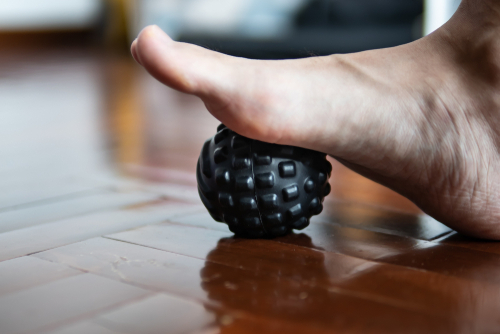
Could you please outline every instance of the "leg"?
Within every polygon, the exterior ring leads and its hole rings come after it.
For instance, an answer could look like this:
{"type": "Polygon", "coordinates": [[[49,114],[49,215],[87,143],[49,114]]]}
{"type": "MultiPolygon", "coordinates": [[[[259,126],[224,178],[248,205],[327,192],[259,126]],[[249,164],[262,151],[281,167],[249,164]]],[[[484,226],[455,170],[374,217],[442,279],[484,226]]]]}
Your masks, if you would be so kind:
{"type": "Polygon", "coordinates": [[[432,34],[413,43],[393,48],[352,54],[279,61],[251,60],[228,56],[189,44],[175,42],[156,27],[145,28],[131,47],[136,60],[161,82],[177,90],[199,96],[213,115],[235,131],[245,136],[264,141],[305,147],[328,153],[352,169],[395,190],[413,201],[427,213],[458,231],[478,237],[500,239],[500,126],[500,37],[500,3],[493,0],[464,0],[454,17],[444,26],[432,34]]]}

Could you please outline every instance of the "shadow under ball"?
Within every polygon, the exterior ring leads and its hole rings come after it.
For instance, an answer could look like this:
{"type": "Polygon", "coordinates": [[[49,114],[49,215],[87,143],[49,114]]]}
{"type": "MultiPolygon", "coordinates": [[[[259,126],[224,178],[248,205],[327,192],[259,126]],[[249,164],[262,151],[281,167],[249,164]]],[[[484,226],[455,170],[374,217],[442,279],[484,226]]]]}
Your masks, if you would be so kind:
{"type": "Polygon", "coordinates": [[[309,225],[309,218],[322,212],[324,197],[330,193],[331,188],[328,182],[332,168],[324,153],[297,147],[271,144],[243,137],[221,124],[217,129],[217,134],[204,143],[197,165],[197,179],[200,198],[214,220],[226,223],[231,231],[238,236],[256,238],[282,236],[296,229],[303,229],[309,225]]]}

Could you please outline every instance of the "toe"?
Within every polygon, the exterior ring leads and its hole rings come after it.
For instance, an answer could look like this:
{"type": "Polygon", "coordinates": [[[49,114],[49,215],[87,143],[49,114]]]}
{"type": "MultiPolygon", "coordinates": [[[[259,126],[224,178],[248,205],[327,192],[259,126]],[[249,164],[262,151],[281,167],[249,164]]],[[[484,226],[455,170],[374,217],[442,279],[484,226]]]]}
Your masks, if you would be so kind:
{"type": "Polygon", "coordinates": [[[161,82],[175,89],[187,92],[189,85],[184,77],[182,69],[180,65],[181,60],[174,43],[163,31],[156,26],[148,26],[141,31],[137,39],[133,44],[133,50],[134,58],[154,77],[161,82]]]}
{"type": "Polygon", "coordinates": [[[132,42],[131,46],[131,50],[130,50],[132,55],[136,62],[142,65],[137,53],[137,39],[136,39],[132,42]]]}
{"type": "Polygon", "coordinates": [[[234,73],[232,64],[236,58],[225,55],[197,46],[185,43],[175,42],[157,26],[148,26],[141,32],[133,49],[141,65],[143,65],[148,72],[161,82],[177,90],[187,93],[201,95],[210,94],[222,86],[228,86],[234,73]]]}

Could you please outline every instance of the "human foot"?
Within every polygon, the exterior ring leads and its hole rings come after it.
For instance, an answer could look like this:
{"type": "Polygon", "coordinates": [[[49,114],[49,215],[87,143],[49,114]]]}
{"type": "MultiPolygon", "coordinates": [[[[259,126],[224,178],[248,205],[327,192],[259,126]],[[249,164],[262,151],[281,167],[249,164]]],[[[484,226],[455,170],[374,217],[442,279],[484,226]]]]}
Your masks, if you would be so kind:
{"type": "Polygon", "coordinates": [[[180,91],[199,96],[213,115],[229,127],[242,135],[263,141],[304,147],[328,153],[352,169],[395,190],[413,201],[427,213],[460,232],[482,238],[500,239],[500,120],[500,41],[495,37],[499,34],[500,18],[490,6],[500,7],[487,1],[466,0],[450,22],[433,34],[408,45],[354,54],[279,61],[250,60],[228,56],[192,45],[173,41],[157,27],[146,27],[132,46],[133,57],[161,82],[180,91]]]}

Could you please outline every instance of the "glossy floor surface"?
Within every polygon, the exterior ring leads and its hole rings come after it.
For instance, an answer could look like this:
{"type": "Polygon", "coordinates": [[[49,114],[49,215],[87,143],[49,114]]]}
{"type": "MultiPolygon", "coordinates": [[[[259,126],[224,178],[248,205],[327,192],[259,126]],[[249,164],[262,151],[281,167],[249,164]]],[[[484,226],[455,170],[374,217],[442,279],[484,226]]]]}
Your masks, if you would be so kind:
{"type": "Polygon", "coordinates": [[[199,200],[196,187],[195,166],[203,141],[214,134],[218,124],[197,99],[171,91],[149,77],[128,58],[75,50],[62,52],[41,52],[35,56],[13,55],[0,57],[0,334],[29,333],[103,333],[211,333],[491,333],[500,332],[500,244],[464,238],[422,213],[411,203],[392,192],[357,175],[333,161],[332,192],[325,202],[325,209],[305,230],[272,240],[250,240],[234,238],[225,225],[212,221],[199,200]]]}

